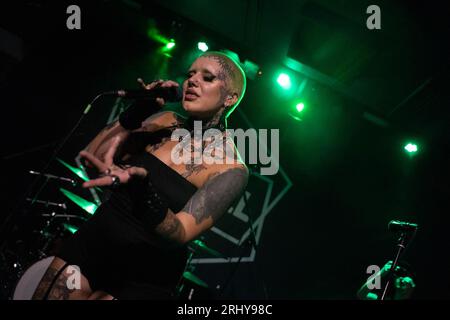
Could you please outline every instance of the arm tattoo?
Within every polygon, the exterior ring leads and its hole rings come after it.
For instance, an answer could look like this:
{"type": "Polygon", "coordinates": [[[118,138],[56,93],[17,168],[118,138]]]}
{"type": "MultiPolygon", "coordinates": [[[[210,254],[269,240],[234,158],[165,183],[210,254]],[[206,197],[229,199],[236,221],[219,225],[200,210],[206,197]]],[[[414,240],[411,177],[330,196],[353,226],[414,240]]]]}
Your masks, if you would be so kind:
{"type": "Polygon", "coordinates": [[[217,173],[206,182],[192,197],[188,202],[183,210],[184,211],[194,216],[197,224],[199,224],[210,217],[215,221],[225,212],[242,193],[247,185],[248,175],[246,168],[233,168],[221,173],[217,173]]]}
{"type": "Polygon", "coordinates": [[[180,221],[175,215],[175,214],[169,211],[165,218],[156,228],[156,232],[165,238],[175,241],[179,241],[180,239],[184,239],[185,234],[185,230],[180,221]]]}

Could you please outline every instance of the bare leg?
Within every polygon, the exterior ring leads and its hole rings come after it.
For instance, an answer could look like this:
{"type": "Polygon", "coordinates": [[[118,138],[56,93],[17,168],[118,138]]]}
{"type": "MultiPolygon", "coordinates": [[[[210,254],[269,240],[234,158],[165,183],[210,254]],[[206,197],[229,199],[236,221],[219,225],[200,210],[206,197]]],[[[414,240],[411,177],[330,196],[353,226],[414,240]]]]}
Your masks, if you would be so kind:
{"type": "Polygon", "coordinates": [[[94,292],[89,296],[88,300],[114,300],[115,298],[111,295],[103,291],[99,290],[94,292]]]}

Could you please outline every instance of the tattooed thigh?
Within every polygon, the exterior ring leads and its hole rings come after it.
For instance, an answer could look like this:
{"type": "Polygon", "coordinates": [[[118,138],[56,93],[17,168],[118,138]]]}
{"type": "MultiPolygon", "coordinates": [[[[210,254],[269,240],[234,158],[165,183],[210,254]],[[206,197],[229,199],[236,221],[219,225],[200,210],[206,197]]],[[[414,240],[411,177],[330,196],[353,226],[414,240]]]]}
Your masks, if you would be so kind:
{"type": "Polygon", "coordinates": [[[67,300],[88,299],[92,292],[88,280],[80,272],[79,277],[79,286],[73,285],[77,283],[74,283],[71,278],[74,276],[74,268],[69,265],[66,265],[65,261],[59,258],[55,257],[42,278],[34,294],[32,299],[36,300],[40,300],[44,299],[48,291],[49,291],[47,298],[49,300],[67,300]]]}

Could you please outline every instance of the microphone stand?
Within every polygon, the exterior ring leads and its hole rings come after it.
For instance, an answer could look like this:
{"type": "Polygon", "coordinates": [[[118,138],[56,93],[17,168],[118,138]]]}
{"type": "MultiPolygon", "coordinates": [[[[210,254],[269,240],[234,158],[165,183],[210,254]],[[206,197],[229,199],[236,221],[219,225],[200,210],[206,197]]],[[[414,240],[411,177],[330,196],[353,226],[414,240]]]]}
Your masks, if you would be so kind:
{"type": "MultiPolygon", "coordinates": [[[[250,245],[254,248],[256,254],[258,250],[257,245],[256,239],[256,235],[255,231],[253,227],[254,222],[251,208],[250,208],[246,194],[244,192],[244,199],[245,205],[248,209],[248,223],[250,230],[249,240],[248,241],[250,245]]],[[[257,274],[257,277],[261,283],[263,288],[264,293],[264,297],[267,301],[268,297],[267,288],[264,280],[261,276],[255,264],[255,270],[257,274]]]]}
{"type": "Polygon", "coordinates": [[[391,267],[388,272],[387,279],[387,281],[381,297],[380,300],[385,300],[388,289],[389,289],[394,278],[395,270],[398,264],[398,263],[400,257],[404,252],[409,242],[414,237],[416,230],[410,238],[407,236],[409,236],[408,232],[405,230],[400,232],[400,235],[397,241],[397,247],[398,247],[396,255],[391,267]]]}
{"type": "MultiPolygon", "coordinates": [[[[258,249],[256,239],[255,232],[253,226],[252,210],[249,205],[246,193],[244,189],[243,199],[244,197],[245,208],[247,208],[248,213],[248,217],[247,224],[249,227],[250,233],[248,239],[240,245],[241,247],[238,260],[234,267],[231,271],[229,276],[225,283],[221,289],[219,296],[223,296],[225,290],[231,282],[231,281],[235,274],[240,264],[243,257],[244,253],[247,248],[244,244],[248,244],[257,252],[258,249]]],[[[267,300],[268,296],[266,287],[265,282],[261,279],[264,291],[264,295],[267,300]]],[[[257,277],[260,278],[260,276],[257,277]]]]}

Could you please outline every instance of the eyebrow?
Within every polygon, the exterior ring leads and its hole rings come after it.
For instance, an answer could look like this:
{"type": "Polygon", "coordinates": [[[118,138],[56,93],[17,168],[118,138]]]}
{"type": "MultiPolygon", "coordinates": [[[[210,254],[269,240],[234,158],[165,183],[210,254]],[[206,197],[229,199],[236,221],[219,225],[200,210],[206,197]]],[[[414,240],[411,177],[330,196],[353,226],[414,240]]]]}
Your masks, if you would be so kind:
{"type": "MultiPolygon", "coordinates": [[[[205,68],[204,68],[200,70],[203,73],[207,73],[212,75],[216,77],[218,76],[209,70],[205,68]]],[[[196,71],[194,72],[198,72],[197,71],[196,69],[190,69],[188,72],[188,73],[196,71]]]]}

